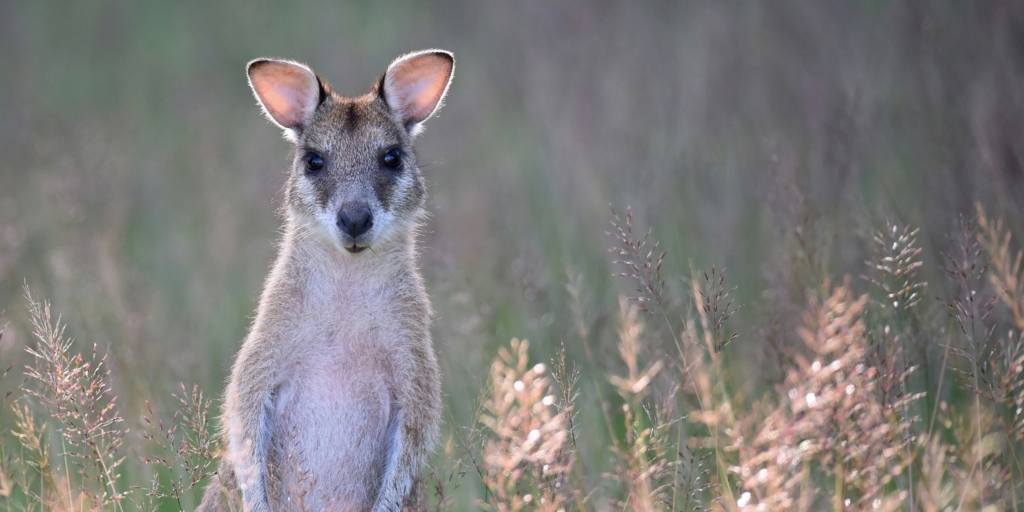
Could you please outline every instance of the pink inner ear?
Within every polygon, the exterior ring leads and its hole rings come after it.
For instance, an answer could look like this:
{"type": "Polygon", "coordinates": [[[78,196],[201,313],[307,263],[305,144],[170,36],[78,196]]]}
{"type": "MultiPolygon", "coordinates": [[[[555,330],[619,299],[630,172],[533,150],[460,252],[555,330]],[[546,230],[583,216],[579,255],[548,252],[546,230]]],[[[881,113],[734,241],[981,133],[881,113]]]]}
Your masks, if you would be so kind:
{"type": "Polygon", "coordinates": [[[444,93],[450,77],[451,62],[443,57],[427,53],[396,64],[388,71],[385,82],[385,93],[391,107],[399,112],[406,125],[416,124],[425,120],[434,112],[444,93]]]}
{"type": "Polygon", "coordinates": [[[300,129],[315,109],[319,95],[319,91],[315,76],[308,70],[291,63],[269,62],[254,68],[251,72],[251,81],[254,91],[269,115],[282,127],[300,129]]]}

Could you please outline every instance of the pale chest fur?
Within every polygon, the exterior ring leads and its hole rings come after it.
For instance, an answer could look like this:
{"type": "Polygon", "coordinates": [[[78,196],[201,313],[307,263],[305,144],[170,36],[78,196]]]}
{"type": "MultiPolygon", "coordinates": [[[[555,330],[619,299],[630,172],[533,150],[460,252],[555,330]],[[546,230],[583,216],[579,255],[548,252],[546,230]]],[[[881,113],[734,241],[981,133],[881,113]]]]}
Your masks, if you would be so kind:
{"type": "MultiPolygon", "coordinates": [[[[362,508],[372,503],[390,462],[394,433],[408,398],[401,379],[413,372],[429,371],[434,360],[423,360],[422,353],[433,354],[429,337],[429,306],[424,288],[413,268],[400,259],[390,264],[370,260],[371,265],[352,265],[352,260],[304,259],[293,256],[292,264],[276,269],[268,285],[266,318],[274,318],[274,325],[291,325],[290,329],[278,336],[273,348],[277,356],[268,422],[272,446],[268,462],[271,484],[279,485],[278,493],[301,498],[308,509],[362,508]]],[[[261,329],[258,317],[255,331],[261,329]]],[[[370,254],[365,259],[381,257],[370,254]]]]}

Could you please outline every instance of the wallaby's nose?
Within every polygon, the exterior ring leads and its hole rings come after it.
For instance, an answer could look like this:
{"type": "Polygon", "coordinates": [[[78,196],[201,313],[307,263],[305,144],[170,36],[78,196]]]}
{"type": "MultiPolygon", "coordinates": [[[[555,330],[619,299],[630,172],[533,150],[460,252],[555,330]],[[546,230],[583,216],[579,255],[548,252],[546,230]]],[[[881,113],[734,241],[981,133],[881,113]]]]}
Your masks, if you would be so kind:
{"type": "Polygon", "coordinates": [[[373,226],[372,214],[368,206],[364,203],[344,204],[339,212],[337,224],[343,232],[355,238],[367,232],[373,226]]]}

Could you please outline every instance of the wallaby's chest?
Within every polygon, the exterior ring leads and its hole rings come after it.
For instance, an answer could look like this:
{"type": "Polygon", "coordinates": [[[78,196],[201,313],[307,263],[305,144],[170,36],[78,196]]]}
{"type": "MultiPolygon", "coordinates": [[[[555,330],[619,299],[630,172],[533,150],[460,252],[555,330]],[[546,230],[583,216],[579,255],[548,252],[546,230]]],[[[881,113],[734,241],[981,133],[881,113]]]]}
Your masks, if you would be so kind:
{"type": "MultiPolygon", "coordinates": [[[[392,385],[395,375],[394,361],[402,358],[401,352],[406,345],[405,334],[386,313],[388,308],[401,308],[401,301],[378,289],[336,286],[334,290],[309,292],[291,313],[294,339],[284,343],[280,381],[281,385],[307,386],[319,390],[328,402],[342,400],[348,395],[358,398],[367,382],[379,383],[387,387],[392,385]]],[[[319,398],[308,393],[309,400],[319,398]]]]}
{"type": "Polygon", "coordinates": [[[305,491],[306,507],[314,511],[324,505],[318,490],[332,489],[332,497],[344,496],[357,509],[373,503],[386,469],[389,432],[399,410],[395,384],[396,362],[401,359],[402,335],[380,313],[382,305],[357,294],[346,293],[319,300],[310,307],[295,309],[295,338],[287,343],[273,400],[271,424],[276,452],[274,463],[279,469],[276,477],[283,485],[283,492],[305,491]],[[317,489],[303,489],[304,483],[318,481],[317,489]]]}

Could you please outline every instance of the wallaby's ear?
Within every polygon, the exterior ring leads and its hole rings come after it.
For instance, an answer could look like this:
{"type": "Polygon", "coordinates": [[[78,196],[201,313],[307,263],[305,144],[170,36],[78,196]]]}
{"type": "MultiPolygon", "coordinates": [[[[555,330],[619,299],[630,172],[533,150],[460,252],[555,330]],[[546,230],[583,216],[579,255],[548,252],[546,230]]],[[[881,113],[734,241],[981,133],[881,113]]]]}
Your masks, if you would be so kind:
{"type": "Polygon", "coordinates": [[[292,138],[305,127],[310,120],[314,111],[323,99],[323,89],[318,78],[310,68],[302,64],[291,61],[265,58],[251,61],[248,65],[247,70],[250,85],[268,117],[281,127],[286,129],[286,135],[292,138]]]}
{"type": "Polygon", "coordinates": [[[425,50],[400,57],[391,64],[385,74],[378,92],[392,110],[399,118],[411,135],[416,135],[422,128],[421,124],[440,108],[454,72],[454,58],[451,53],[441,50],[425,50]]]}

